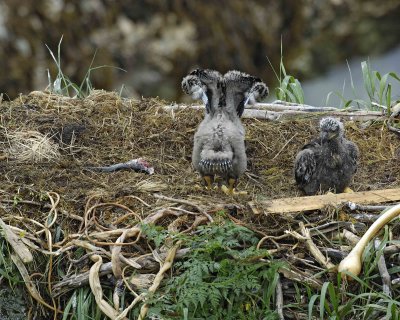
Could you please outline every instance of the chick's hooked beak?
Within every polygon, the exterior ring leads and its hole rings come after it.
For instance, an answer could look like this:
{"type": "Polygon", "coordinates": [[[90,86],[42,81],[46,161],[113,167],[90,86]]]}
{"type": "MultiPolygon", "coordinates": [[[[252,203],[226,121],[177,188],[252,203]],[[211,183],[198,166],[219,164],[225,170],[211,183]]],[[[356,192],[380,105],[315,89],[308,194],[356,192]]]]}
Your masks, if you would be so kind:
{"type": "Polygon", "coordinates": [[[326,141],[327,140],[331,140],[337,138],[339,136],[339,132],[335,131],[330,131],[328,132],[324,131],[326,132],[322,132],[322,139],[326,141]]]}

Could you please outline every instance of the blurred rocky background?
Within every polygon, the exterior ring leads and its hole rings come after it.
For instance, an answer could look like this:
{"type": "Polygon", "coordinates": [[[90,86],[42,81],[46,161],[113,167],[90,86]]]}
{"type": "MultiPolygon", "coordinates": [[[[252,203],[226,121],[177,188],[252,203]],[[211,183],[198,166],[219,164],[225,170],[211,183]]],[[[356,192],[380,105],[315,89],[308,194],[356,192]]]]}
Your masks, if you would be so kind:
{"type": "Polygon", "coordinates": [[[123,94],[127,96],[157,96],[170,100],[182,100],[180,85],[182,77],[195,67],[214,68],[222,72],[232,69],[237,69],[259,76],[271,86],[276,80],[267,60],[267,55],[277,70],[281,56],[281,37],[286,70],[302,82],[327,72],[331,67],[357,56],[375,56],[386,52],[400,43],[400,1],[396,0],[247,0],[223,0],[217,1],[175,0],[121,1],[103,0],[1,0],[0,5],[0,92],[6,93],[11,100],[21,93],[45,89],[48,84],[47,68],[54,78],[58,71],[45,44],[56,54],[58,44],[62,35],[61,60],[63,72],[78,83],[82,80],[96,52],[93,66],[107,65],[123,68],[126,72],[113,68],[103,68],[93,71],[91,79],[95,88],[119,91],[124,84],[123,94]]]}

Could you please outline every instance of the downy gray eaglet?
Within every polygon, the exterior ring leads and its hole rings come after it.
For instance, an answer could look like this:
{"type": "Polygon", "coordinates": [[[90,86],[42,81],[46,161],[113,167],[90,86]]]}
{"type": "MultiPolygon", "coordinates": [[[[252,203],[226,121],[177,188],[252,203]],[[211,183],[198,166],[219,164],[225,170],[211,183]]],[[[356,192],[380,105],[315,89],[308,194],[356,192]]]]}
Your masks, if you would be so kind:
{"type": "Polygon", "coordinates": [[[313,195],[319,192],[333,191],[337,193],[353,191],[348,187],[357,169],[357,162],[359,154],[358,148],[355,144],[344,137],[344,128],[343,123],[333,118],[323,118],[320,122],[320,134],[318,138],[305,145],[297,155],[295,161],[294,171],[297,184],[307,195],[313,195]]]}
{"type": "Polygon", "coordinates": [[[234,194],[234,188],[240,175],[246,170],[247,162],[244,139],[245,131],[240,120],[246,104],[264,98],[268,93],[268,87],[259,79],[238,71],[230,71],[223,75],[216,71],[207,69],[203,70],[197,68],[182,80],[182,89],[194,99],[201,99],[205,105],[205,116],[195,133],[192,160],[193,167],[200,173],[208,189],[211,189],[215,175],[221,176],[227,183],[227,193],[234,194]]]}

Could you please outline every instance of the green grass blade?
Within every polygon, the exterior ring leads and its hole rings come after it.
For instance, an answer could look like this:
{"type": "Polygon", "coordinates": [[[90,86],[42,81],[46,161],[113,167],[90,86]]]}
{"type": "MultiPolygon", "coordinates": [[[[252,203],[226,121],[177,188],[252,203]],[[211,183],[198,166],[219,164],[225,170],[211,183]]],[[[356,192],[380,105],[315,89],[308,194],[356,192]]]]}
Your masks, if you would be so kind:
{"type": "Polygon", "coordinates": [[[326,299],[326,295],[328,288],[330,284],[329,282],[325,282],[322,287],[321,289],[320,298],[320,302],[319,306],[320,310],[320,319],[325,319],[324,315],[326,310],[329,316],[330,315],[332,314],[328,303],[326,299]]]}
{"type": "Polygon", "coordinates": [[[313,309],[316,301],[320,296],[316,294],[312,296],[308,304],[308,320],[312,320],[313,318],[313,309]]]}
{"type": "Polygon", "coordinates": [[[394,79],[398,80],[400,83],[400,78],[399,77],[396,73],[392,72],[389,72],[389,75],[394,79]]]}

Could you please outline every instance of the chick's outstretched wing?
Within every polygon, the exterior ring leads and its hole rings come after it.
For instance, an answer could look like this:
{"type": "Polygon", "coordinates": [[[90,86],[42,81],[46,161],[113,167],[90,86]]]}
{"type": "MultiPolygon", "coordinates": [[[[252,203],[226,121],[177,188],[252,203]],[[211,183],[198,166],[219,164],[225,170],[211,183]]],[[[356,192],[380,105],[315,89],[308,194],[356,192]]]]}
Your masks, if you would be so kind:
{"type": "Polygon", "coordinates": [[[227,106],[234,108],[238,116],[241,117],[245,107],[248,102],[254,103],[262,99],[268,95],[269,91],[267,86],[260,79],[239,71],[233,70],[228,72],[224,75],[224,79],[226,84],[226,88],[227,106]]]}

